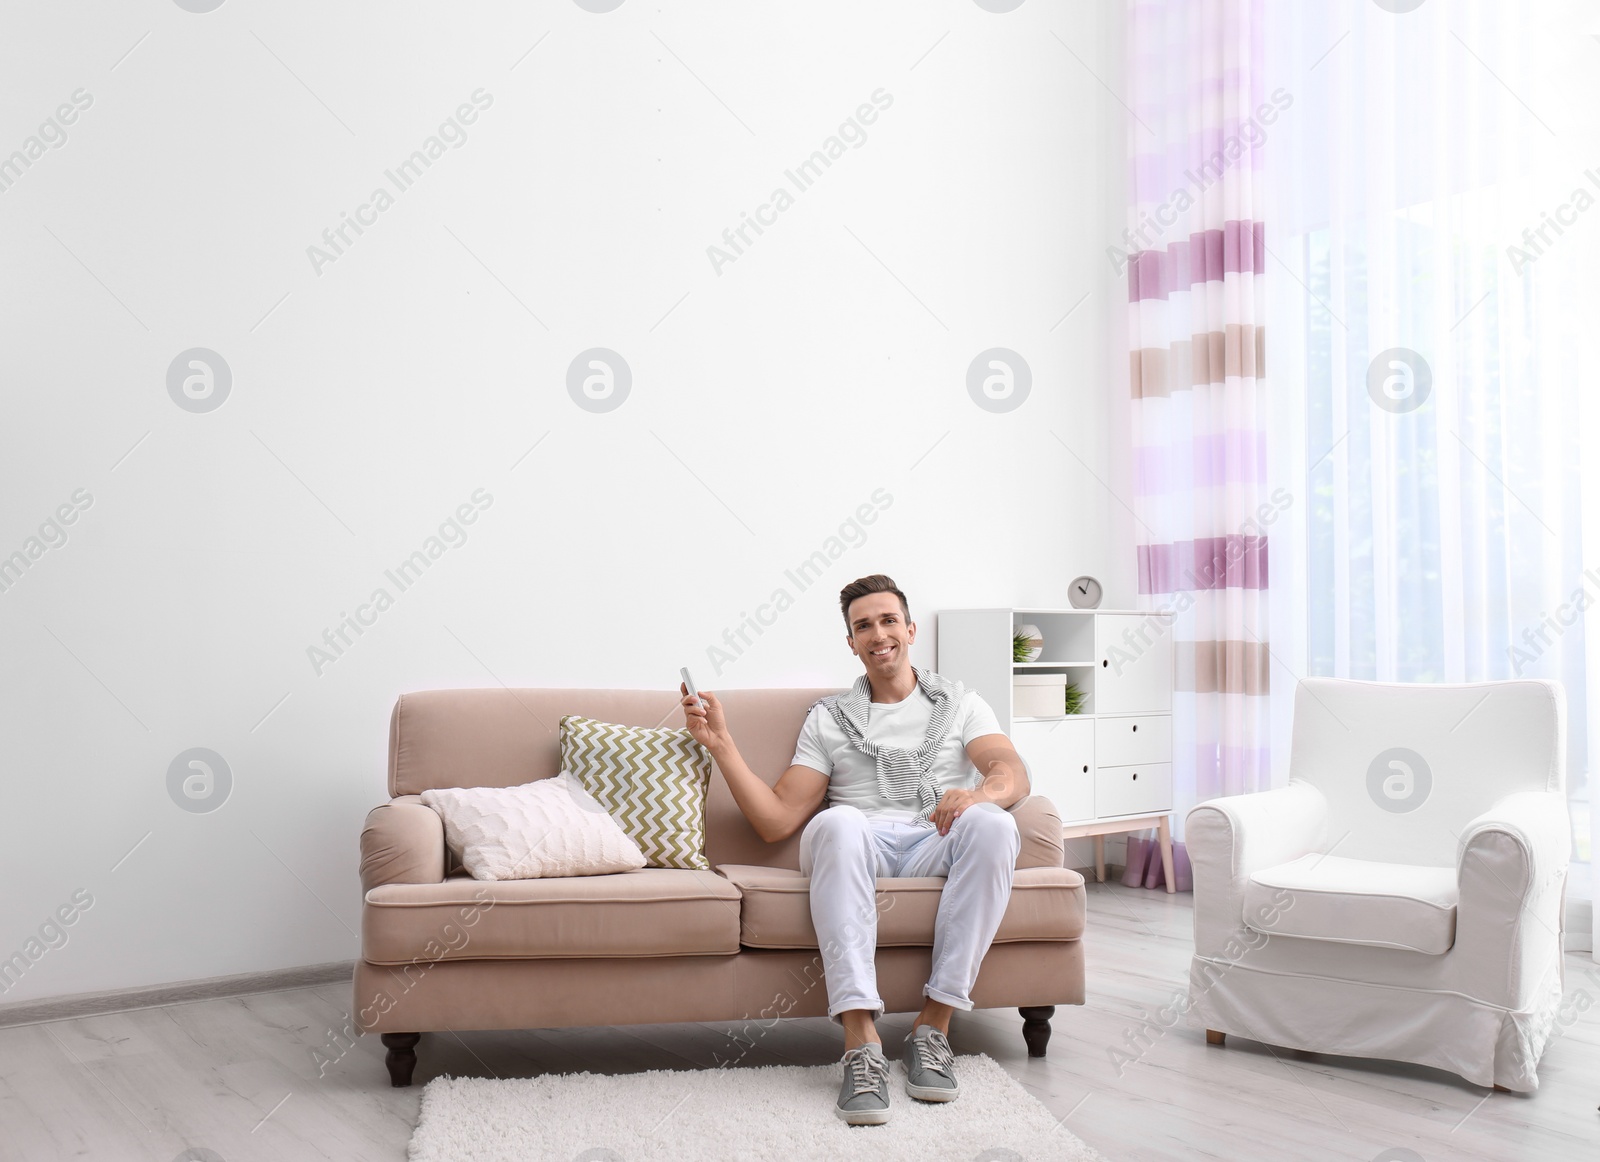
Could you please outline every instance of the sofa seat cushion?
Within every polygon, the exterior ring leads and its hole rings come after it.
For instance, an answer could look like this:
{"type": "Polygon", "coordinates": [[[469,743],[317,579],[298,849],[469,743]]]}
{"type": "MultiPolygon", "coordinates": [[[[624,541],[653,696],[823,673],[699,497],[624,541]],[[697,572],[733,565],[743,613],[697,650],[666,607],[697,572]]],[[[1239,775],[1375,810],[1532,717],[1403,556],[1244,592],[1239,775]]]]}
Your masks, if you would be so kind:
{"type": "Polygon", "coordinates": [[[480,881],[462,875],[434,884],[383,884],[367,891],[362,915],[363,959],[378,965],[449,960],[726,955],[739,952],[740,894],[735,885],[710,871],[644,868],[616,874],[509,881],[480,881]]]}
{"type": "Polygon", "coordinates": [[[1457,871],[1452,867],[1416,866],[1312,854],[1253,873],[1243,895],[1243,921],[1248,928],[1264,933],[1441,955],[1453,947],[1458,897],[1457,871]]]}
{"type": "MultiPolygon", "coordinates": [[[[812,949],[820,947],[810,915],[808,877],[793,869],[724,863],[715,869],[743,894],[739,941],[745,947],[767,949],[812,949]]],[[[1084,931],[1086,896],[1083,877],[1074,870],[1059,868],[1023,868],[1015,871],[1012,892],[994,943],[1079,939],[1084,931]]],[[[934,921],[945,880],[941,877],[878,878],[878,946],[932,946],[934,934],[934,921]]]]}

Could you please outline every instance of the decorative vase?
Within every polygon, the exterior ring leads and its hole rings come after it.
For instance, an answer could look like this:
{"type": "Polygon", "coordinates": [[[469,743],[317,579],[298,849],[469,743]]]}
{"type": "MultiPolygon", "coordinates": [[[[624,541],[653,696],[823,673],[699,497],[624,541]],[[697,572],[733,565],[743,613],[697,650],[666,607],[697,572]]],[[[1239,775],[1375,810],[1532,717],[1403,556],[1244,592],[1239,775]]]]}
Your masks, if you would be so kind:
{"type": "Polygon", "coordinates": [[[1158,844],[1154,841],[1145,838],[1141,831],[1138,835],[1130,834],[1126,839],[1126,850],[1124,872],[1121,882],[1126,887],[1140,887],[1144,885],[1153,852],[1156,857],[1156,866],[1160,868],[1158,844]]]}
{"type": "Polygon", "coordinates": [[[1029,624],[1021,624],[1014,627],[1014,637],[1025,637],[1029,643],[1026,655],[1023,660],[1027,662],[1036,662],[1042,653],[1043,641],[1041,633],[1037,626],[1029,624]]]}

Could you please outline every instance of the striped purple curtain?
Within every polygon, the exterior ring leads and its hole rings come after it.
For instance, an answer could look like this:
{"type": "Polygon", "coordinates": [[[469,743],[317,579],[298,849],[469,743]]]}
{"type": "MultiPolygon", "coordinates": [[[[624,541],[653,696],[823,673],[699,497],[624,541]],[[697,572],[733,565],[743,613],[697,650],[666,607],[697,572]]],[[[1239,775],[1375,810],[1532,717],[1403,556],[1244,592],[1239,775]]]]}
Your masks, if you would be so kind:
{"type": "Polygon", "coordinates": [[[1189,807],[1210,797],[1266,789],[1270,779],[1269,653],[1267,641],[1268,532],[1295,500],[1268,483],[1264,313],[1265,230],[1260,216],[1263,149],[1293,95],[1263,93],[1263,0],[1129,0],[1130,201],[1125,246],[1130,304],[1131,420],[1139,585],[1143,605],[1176,611],[1175,822],[1180,827],[1189,807]]]}

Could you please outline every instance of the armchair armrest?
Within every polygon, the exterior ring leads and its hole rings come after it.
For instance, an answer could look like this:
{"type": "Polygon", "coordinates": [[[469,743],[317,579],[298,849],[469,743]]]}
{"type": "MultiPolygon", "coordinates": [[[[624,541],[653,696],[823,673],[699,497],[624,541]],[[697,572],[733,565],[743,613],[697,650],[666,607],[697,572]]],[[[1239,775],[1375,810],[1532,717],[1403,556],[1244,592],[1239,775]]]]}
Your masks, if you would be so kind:
{"type": "Polygon", "coordinates": [[[1281,789],[1212,799],[1195,806],[1186,817],[1185,839],[1194,874],[1196,953],[1203,956],[1219,956],[1243,934],[1243,893],[1253,872],[1298,858],[1316,850],[1327,819],[1327,800],[1309,783],[1292,781],[1281,789]]]}
{"type": "Polygon", "coordinates": [[[445,879],[446,851],[443,822],[437,811],[423,804],[417,795],[398,797],[373,809],[368,815],[361,836],[360,874],[363,892],[381,884],[394,883],[440,883],[445,879]]]}
{"type": "Polygon", "coordinates": [[[1486,852],[1497,845],[1494,839],[1502,837],[1524,857],[1526,871],[1544,873],[1515,886],[1548,886],[1534,881],[1563,877],[1570,859],[1571,834],[1569,810],[1563,794],[1557,791],[1522,791],[1505,796],[1465,826],[1458,845],[1458,865],[1476,851],[1486,852]]]}
{"type": "Polygon", "coordinates": [[[1476,979],[1476,995],[1515,1008],[1526,1008],[1552,960],[1560,960],[1563,925],[1562,909],[1571,845],[1570,819],[1564,794],[1559,791],[1523,791],[1507,795],[1465,826],[1458,841],[1459,900],[1455,949],[1476,979]]]}
{"type": "Polygon", "coordinates": [[[1022,841],[1015,869],[1042,867],[1060,868],[1064,863],[1064,843],[1062,837],[1062,826],[1058,811],[1050,800],[1042,796],[1029,794],[1008,808],[1017,824],[1022,841]]]}

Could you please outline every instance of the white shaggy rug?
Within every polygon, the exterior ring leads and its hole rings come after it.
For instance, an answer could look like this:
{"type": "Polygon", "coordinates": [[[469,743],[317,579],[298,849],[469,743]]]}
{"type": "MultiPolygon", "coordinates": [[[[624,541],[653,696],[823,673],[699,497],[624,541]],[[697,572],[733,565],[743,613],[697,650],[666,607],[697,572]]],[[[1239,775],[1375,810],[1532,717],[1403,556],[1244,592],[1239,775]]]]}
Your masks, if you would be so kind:
{"type": "Polygon", "coordinates": [[[645,1162],[690,1159],[712,1162],[802,1162],[845,1159],[878,1162],[1033,1162],[1105,1162],[1104,1157],[1077,1138],[993,1060],[982,1054],[956,1058],[962,1095],[955,1103],[926,1104],[906,1096],[900,1062],[891,1062],[891,1120],[883,1126],[846,1126],[833,1110],[842,1074],[840,1066],[776,1066],[603,1075],[588,1072],[505,1080],[437,1077],[423,1089],[419,1122],[409,1146],[409,1162],[645,1162]]]}

